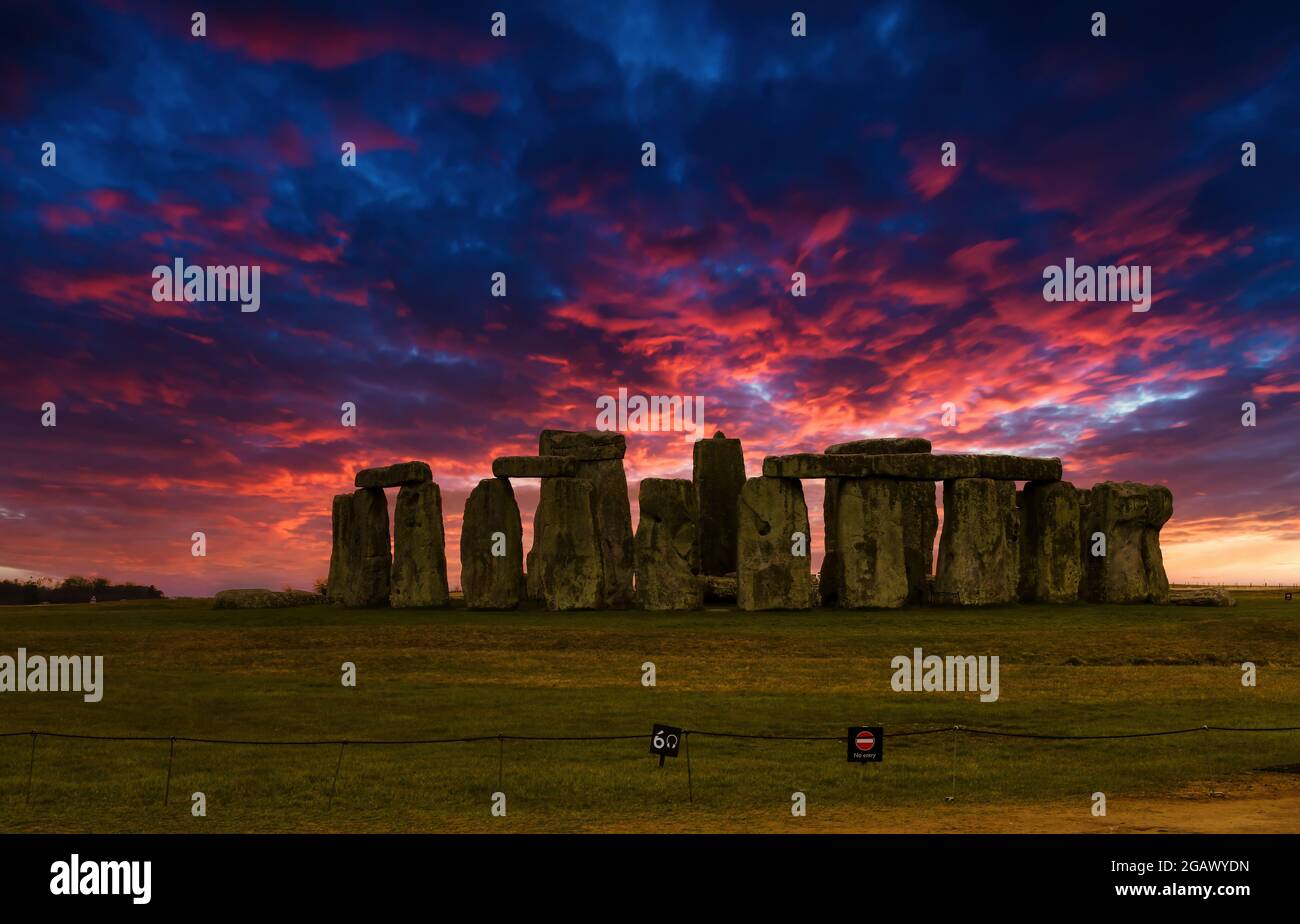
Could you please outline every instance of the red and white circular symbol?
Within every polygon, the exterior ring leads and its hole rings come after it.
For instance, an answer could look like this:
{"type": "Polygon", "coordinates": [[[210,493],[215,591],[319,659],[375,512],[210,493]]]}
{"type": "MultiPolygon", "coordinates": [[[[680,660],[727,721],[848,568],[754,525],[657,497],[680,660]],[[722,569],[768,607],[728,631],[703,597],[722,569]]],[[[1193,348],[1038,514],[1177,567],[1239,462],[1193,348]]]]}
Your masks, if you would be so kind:
{"type": "Polygon", "coordinates": [[[875,744],[875,738],[873,733],[868,730],[864,730],[857,733],[855,742],[857,750],[865,752],[872,750],[875,744]]]}

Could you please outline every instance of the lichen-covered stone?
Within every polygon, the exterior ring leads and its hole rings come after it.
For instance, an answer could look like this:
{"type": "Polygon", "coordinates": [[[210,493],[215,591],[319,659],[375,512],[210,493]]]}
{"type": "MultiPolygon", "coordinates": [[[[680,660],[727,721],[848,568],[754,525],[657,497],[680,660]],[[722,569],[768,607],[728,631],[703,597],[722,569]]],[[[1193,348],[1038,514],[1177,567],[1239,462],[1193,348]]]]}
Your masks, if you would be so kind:
{"type": "Polygon", "coordinates": [[[908,597],[909,589],[905,560],[901,482],[889,479],[841,479],[837,490],[835,531],[839,559],[836,598],[840,606],[847,608],[880,607],[890,608],[902,606],[908,597]]]}
{"type": "Polygon", "coordinates": [[[951,480],[963,478],[985,478],[1015,481],[1041,480],[1045,481],[1060,480],[1062,473],[1061,461],[1055,458],[1033,458],[1004,455],[903,453],[897,454],[805,454],[766,457],[763,464],[763,474],[772,477],[802,478],[867,477],[885,477],[930,481],[951,480]]]}
{"type": "Polygon", "coordinates": [[[635,538],[636,560],[636,598],[639,605],[648,610],[685,610],[698,608],[702,602],[703,586],[699,576],[698,508],[694,485],[691,480],[646,478],[641,482],[639,492],[640,517],[635,538]]]}
{"type": "Polygon", "coordinates": [[[746,478],[741,440],[728,438],[719,430],[712,439],[695,441],[693,452],[693,480],[699,503],[699,524],[702,573],[722,575],[737,571],[736,561],[739,497],[746,478]]]}
{"type": "Polygon", "coordinates": [[[626,439],[621,433],[595,430],[583,431],[543,430],[539,438],[539,456],[565,456],[584,461],[598,461],[623,460],[626,450],[626,439]]]}
{"type": "Polygon", "coordinates": [[[364,488],[348,494],[334,496],[332,515],[332,549],[327,589],[329,601],[350,607],[374,607],[388,605],[390,592],[391,553],[388,510],[383,490],[376,488],[364,488]]]}
{"type": "Polygon", "coordinates": [[[800,556],[793,553],[796,532],[802,535],[805,553],[808,548],[809,522],[801,484],[798,480],[760,477],[748,479],[743,486],[740,499],[738,526],[738,606],[744,610],[804,609],[815,605],[816,597],[807,554],[800,556]]]}
{"type": "Polygon", "coordinates": [[[882,438],[870,438],[830,445],[826,450],[826,454],[897,454],[930,453],[932,449],[931,441],[923,438],[901,437],[884,437],[882,438]]]}
{"type": "MultiPolygon", "coordinates": [[[[932,575],[934,541],[938,523],[934,482],[902,481],[899,488],[902,504],[904,553],[909,585],[908,603],[922,603],[928,600],[927,579],[932,575]]],[[[821,599],[827,605],[836,602],[839,582],[838,570],[839,558],[835,533],[835,510],[840,478],[826,478],[823,511],[825,530],[825,547],[820,577],[821,599]]],[[[931,449],[931,441],[921,438],[872,438],[831,445],[825,452],[832,455],[897,454],[929,453],[931,449]]]]}
{"type": "Polygon", "coordinates": [[[213,599],[213,609],[256,609],[294,607],[320,604],[325,602],[325,598],[318,594],[307,591],[290,589],[281,591],[274,591],[264,588],[218,590],[213,599]]]}
{"type": "Polygon", "coordinates": [[[1227,591],[1220,588],[1210,587],[1201,587],[1175,590],[1171,589],[1168,602],[1175,605],[1198,606],[1230,607],[1235,606],[1235,601],[1227,591]]]}
{"type": "Polygon", "coordinates": [[[439,486],[435,481],[402,485],[398,493],[394,511],[393,555],[390,602],[393,607],[440,607],[448,605],[449,599],[441,496],[439,486]]]}
{"type": "MultiPolygon", "coordinates": [[[[544,430],[539,438],[539,456],[567,456],[577,461],[576,478],[590,482],[593,492],[592,502],[602,560],[601,606],[611,608],[630,606],[633,601],[634,547],[628,486],[622,460],[625,452],[625,439],[622,434],[600,431],[577,432],[544,430]]],[[[549,566],[542,561],[540,580],[549,566]]],[[[533,571],[533,555],[529,555],[529,571],[533,571]]]]}
{"type": "Polygon", "coordinates": [[[543,480],[539,505],[540,526],[535,522],[534,546],[529,558],[531,571],[534,558],[544,563],[538,572],[539,593],[549,610],[595,609],[602,606],[603,569],[592,485],[587,479],[552,478],[543,480]]]}
{"type": "Polygon", "coordinates": [[[1080,587],[1080,597],[1091,602],[1126,603],[1166,603],[1169,598],[1169,587],[1159,543],[1160,529],[1173,513],[1172,493],[1164,485],[1104,482],[1093,486],[1082,509],[1081,554],[1083,576],[1080,587]],[[1093,556],[1094,535],[1099,532],[1106,537],[1106,555],[1093,556]]]}
{"type": "Polygon", "coordinates": [[[726,575],[705,575],[701,577],[704,589],[704,601],[708,603],[736,603],[738,594],[737,578],[736,573],[726,575]]]}
{"type": "Polygon", "coordinates": [[[377,468],[362,469],[356,474],[354,483],[357,488],[378,488],[399,487],[403,485],[430,482],[432,478],[431,470],[427,463],[419,461],[410,461],[377,468]]]}
{"type": "Polygon", "coordinates": [[[1069,482],[1028,482],[1019,496],[1021,523],[1019,597],[1024,602],[1062,603],[1077,600],[1081,571],[1079,551],[1080,512],[1079,493],[1069,482]]]}
{"type": "Polygon", "coordinates": [[[521,519],[517,502],[509,481],[503,478],[482,479],[470,493],[466,502],[460,540],[461,582],[466,606],[470,609],[509,610],[518,606],[524,587],[521,519]],[[504,555],[494,555],[494,550],[504,551],[504,555]]]}
{"type": "Polygon", "coordinates": [[[1019,520],[1014,482],[979,478],[962,478],[944,482],[944,527],[940,538],[938,567],[933,590],[934,603],[981,605],[1015,602],[1018,593],[1019,551],[1019,520]]]}
{"type": "Polygon", "coordinates": [[[935,483],[922,481],[901,481],[899,487],[902,503],[904,556],[909,589],[907,603],[920,604],[929,603],[929,587],[933,572],[935,538],[938,530],[938,519],[935,483]]]}
{"type": "Polygon", "coordinates": [[[577,461],[570,457],[558,456],[518,456],[514,457],[499,457],[492,462],[492,473],[496,478],[526,478],[575,477],[577,473],[577,461]]]}

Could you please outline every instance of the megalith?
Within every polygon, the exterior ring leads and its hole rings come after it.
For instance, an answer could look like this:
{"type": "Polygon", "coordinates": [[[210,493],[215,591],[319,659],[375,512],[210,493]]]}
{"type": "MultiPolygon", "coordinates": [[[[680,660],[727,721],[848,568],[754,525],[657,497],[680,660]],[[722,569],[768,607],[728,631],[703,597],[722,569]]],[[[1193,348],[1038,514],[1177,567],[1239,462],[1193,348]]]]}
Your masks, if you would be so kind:
{"type": "Polygon", "coordinates": [[[834,533],[839,560],[836,567],[837,583],[834,599],[844,608],[882,607],[891,608],[902,606],[909,597],[909,585],[905,557],[903,497],[903,483],[892,479],[869,478],[865,479],[838,479],[836,490],[834,533]]]}
{"type": "Polygon", "coordinates": [[[1070,483],[1062,481],[1044,482],[1030,481],[1019,495],[1021,523],[1019,597],[1024,602],[1060,603],[1077,600],[1081,571],[1079,552],[1080,544],[1080,499],[1078,490],[1070,483]]]}
{"type": "Polygon", "coordinates": [[[466,607],[470,609],[512,609],[518,606],[524,589],[521,514],[510,483],[506,478],[495,477],[481,480],[470,493],[466,502],[460,540],[461,580],[466,607]]]}
{"type": "Polygon", "coordinates": [[[530,567],[534,556],[544,563],[537,578],[541,597],[549,610],[593,609],[602,607],[603,560],[595,508],[595,492],[590,481],[576,478],[549,478],[542,481],[539,511],[544,510],[535,520],[533,549],[530,555],[530,567]]]}
{"type": "Polygon", "coordinates": [[[403,484],[399,490],[394,510],[393,554],[390,604],[394,607],[437,607],[449,605],[449,598],[441,497],[439,485],[433,481],[403,484]]]}
{"type": "Polygon", "coordinates": [[[699,516],[695,486],[691,480],[648,478],[639,483],[639,521],[635,536],[636,598],[638,604],[648,610],[685,610],[698,608],[702,605],[703,585],[699,573],[700,552],[698,524],[699,516]]]}
{"type": "Polygon", "coordinates": [[[358,488],[379,488],[400,487],[409,484],[432,482],[432,473],[427,463],[420,461],[409,461],[382,467],[363,469],[355,474],[354,485],[358,488]]]}
{"type": "Polygon", "coordinates": [[[969,605],[1013,603],[1018,597],[1019,541],[1020,526],[1014,481],[982,478],[959,478],[943,482],[944,524],[939,546],[938,565],[933,594],[935,603],[969,605]]]}
{"type": "MultiPolygon", "coordinates": [[[[938,522],[934,482],[901,481],[898,486],[902,505],[904,557],[909,587],[908,603],[923,603],[927,595],[927,582],[933,572],[933,551],[938,522]]],[[[844,479],[829,477],[825,479],[825,492],[823,506],[825,550],[820,577],[822,603],[827,604],[836,602],[839,586],[839,557],[836,534],[836,504],[839,487],[844,479]]],[[[832,445],[825,450],[828,455],[877,455],[930,453],[932,446],[926,438],[872,438],[832,445]]]]}
{"type": "Polygon", "coordinates": [[[1081,508],[1081,545],[1082,577],[1079,596],[1091,602],[1126,603],[1164,603],[1169,601],[1169,587],[1159,543],[1159,532],[1173,513],[1172,494],[1166,486],[1127,482],[1102,482],[1088,491],[1086,504],[1081,508]],[[1098,548],[1097,533],[1105,538],[1105,555],[1092,554],[1098,548]]]}
{"type": "Polygon", "coordinates": [[[388,509],[383,489],[363,488],[350,493],[334,496],[332,508],[332,549],[327,585],[328,598],[331,602],[351,607],[373,607],[387,605],[389,601],[391,558],[388,509]]]}
{"type": "Polygon", "coordinates": [[[737,602],[742,610],[804,609],[815,605],[815,593],[808,554],[809,521],[801,484],[797,479],[759,477],[746,480],[741,492],[738,517],[737,602]],[[797,554],[801,544],[803,555],[797,554]]]}
{"type": "MultiPolygon", "coordinates": [[[[634,545],[628,488],[623,461],[626,449],[626,438],[619,433],[592,430],[577,432],[544,429],[539,438],[539,455],[569,457],[576,461],[576,478],[590,483],[601,562],[600,606],[623,607],[633,603],[634,545]]],[[[550,562],[542,561],[538,580],[543,581],[550,562]]],[[[529,572],[534,568],[534,556],[529,555],[529,572]]],[[[537,515],[545,522],[540,502],[537,515]]],[[[543,490],[550,481],[560,479],[544,479],[543,490]]],[[[535,520],[534,533],[539,528],[535,520]]]]}
{"type": "Polygon", "coordinates": [[[745,482],[745,470],[742,445],[740,439],[729,439],[719,430],[711,439],[695,441],[693,452],[693,482],[698,499],[701,572],[707,575],[726,575],[736,571],[737,539],[740,494],[745,482]]]}

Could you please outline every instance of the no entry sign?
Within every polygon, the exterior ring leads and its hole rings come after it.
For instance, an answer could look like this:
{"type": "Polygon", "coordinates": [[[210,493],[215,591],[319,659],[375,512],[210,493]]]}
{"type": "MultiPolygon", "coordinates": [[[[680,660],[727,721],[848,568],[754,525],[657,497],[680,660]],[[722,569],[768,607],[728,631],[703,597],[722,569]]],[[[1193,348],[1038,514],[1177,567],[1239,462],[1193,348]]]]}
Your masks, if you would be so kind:
{"type": "Polygon", "coordinates": [[[871,727],[849,727],[847,738],[847,758],[849,762],[879,762],[883,760],[883,752],[884,730],[882,726],[871,727]]]}

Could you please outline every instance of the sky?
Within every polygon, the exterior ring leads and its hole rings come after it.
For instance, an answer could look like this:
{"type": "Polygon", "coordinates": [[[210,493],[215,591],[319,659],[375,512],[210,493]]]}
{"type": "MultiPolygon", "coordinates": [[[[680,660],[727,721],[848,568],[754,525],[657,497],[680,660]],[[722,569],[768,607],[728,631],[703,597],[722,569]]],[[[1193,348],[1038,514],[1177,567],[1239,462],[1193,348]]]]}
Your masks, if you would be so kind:
{"type": "MultiPolygon", "coordinates": [[[[750,477],[765,457],[868,436],[926,436],[937,450],[1058,455],[1076,486],[1117,479],[1169,485],[1176,503],[1161,540],[1171,580],[1300,581],[1300,9],[1293,3],[1138,3],[722,2],[245,3],[108,2],[34,4],[7,15],[0,66],[0,269],[9,286],[0,314],[0,576],[96,574],[188,595],[246,586],[306,587],[328,570],[331,501],[362,467],[422,458],[442,488],[451,584],[459,584],[458,538],[465,497],[498,455],[535,454],[540,429],[592,429],[602,394],[702,396],[708,427],[742,439],[750,477]],[[1043,271],[1070,258],[1078,264],[1151,266],[1154,295],[1146,313],[1125,302],[1046,302],[1043,271]],[[255,313],[228,301],[154,301],[152,268],[179,258],[192,265],[259,265],[262,303],[255,313]],[[1109,7],[1105,37],[1091,35],[1096,8],[1109,7]],[[206,36],[191,35],[193,6],[206,11],[206,36]],[[792,11],[807,13],[807,36],[791,36],[792,11]],[[192,532],[206,533],[207,556],[191,555],[192,532]],[[506,12],[506,36],[491,36],[493,11],[506,12]],[[956,144],[956,166],[941,166],[941,144],[956,144]],[[357,427],[342,426],[342,403],[356,405],[357,427]],[[356,144],[356,166],[341,164],[341,145],[356,144]],[[491,295],[495,272],[506,273],[507,295],[491,295]],[[43,143],[56,143],[56,165],[42,166],[43,143]],[[805,274],[807,295],[792,295],[792,273],[805,274]],[[1256,145],[1257,166],[1243,166],[1243,143],[1256,145]],[[655,143],[655,166],[642,166],[643,143],[655,143]],[[1243,403],[1256,405],[1256,426],[1243,426],[1243,403]]],[[[680,433],[629,433],[626,462],[633,502],[642,477],[691,477],[691,442],[680,433]]],[[[805,482],[819,558],[822,485],[805,482]]],[[[538,482],[515,482],[529,536],[538,482]]]]}

